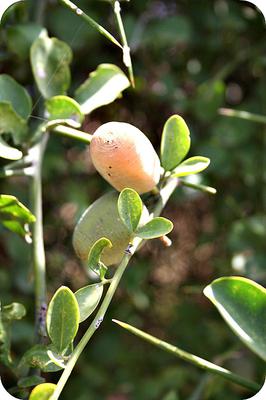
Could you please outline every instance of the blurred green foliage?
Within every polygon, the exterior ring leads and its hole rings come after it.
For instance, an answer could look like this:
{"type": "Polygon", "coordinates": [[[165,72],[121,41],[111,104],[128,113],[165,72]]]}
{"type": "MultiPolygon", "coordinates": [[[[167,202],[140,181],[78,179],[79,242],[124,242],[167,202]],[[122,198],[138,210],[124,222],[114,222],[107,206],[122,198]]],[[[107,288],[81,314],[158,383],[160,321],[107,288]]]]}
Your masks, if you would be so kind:
{"type": "MultiPolygon", "coordinates": [[[[192,137],[191,155],[200,154],[211,159],[211,165],[202,176],[202,183],[218,188],[214,198],[188,189],[179,189],[163,215],[174,221],[173,246],[168,249],[154,241],[146,245],[132,262],[100,330],[82,356],[62,396],[63,400],[174,400],[178,399],[235,400],[249,396],[244,390],[177,360],[123,332],[111,322],[111,318],[118,318],[201,356],[216,362],[240,374],[260,382],[263,377],[264,365],[250,351],[244,348],[202,294],[202,288],[219,276],[239,274],[266,284],[265,259],[265,147],[266,129],[264,125],[217,115],[218,107],[228,107],[266,114],[266,85],[265,26],[262,15],[251,5],[237,0],[184,0],[134,0],[121,3],[136,76],[136,90],[128,89],[119,100],[92,113],[85,121],[83,129],[91,133],[101,124],[112,120],[132,123],[146,133],[158,150],[164,122],[173,114],[181,114],[189,125],[192,137]]],[[[75,222],[87,206],[109,188],[91,166],[88,150],[84,145],[52,136],[44,162],[44,227],[50,296],[63,283],[74,291],[89,281],[73,250],[71,240],[75,222]]],[[[68,10],[51,0],[47,5],[43,23],[50,35],[67,42],[73,50],[71,92],[75,90],[100,63],[114,63],[124,70],[120,51],[68,10]]],[[[3,305],[17,300],[27,307],[27,317],[14,324],[12,353],[22,355],[32,341],[33,302],[32,275],[29,245],[0,227],[0,291],[3,305]]],[[[32,10],[23,2],[6,13],[0,33],[0,73],[8,73],[35,96],[34,108],[42,104],[33,86],[29,58],[24,56],[29,44],[18,51],[13,42],[15,27],[19,33],[22,25],[32,21],[32,10]]],[[[82,0],[75,3],[115,34],[116,28],[108,2],[82,0]]],[[[15,195],[28,206],[28,182],[24,177],[0,181],[1,192],[15,195]]],[[[15,378],[3,375],[3,380],[12,386],[15,378]]],[[[41,30],[29,24],[28,33],[33,29],[36,35],[41,30]]],[[[56,381],[56,374],[48,377],[56,381]]]]}

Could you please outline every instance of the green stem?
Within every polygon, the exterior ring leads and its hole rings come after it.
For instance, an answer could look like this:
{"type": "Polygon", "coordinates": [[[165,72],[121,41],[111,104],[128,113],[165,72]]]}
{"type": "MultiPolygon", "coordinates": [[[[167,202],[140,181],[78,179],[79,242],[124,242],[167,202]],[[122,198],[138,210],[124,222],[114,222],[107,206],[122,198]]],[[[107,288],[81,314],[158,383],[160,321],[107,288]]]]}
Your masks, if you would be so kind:
{"type": "MultiPolygon", "coordinates": [[[[94,319],[86,332],[74,350],[58,382],[55,390],[53,394],[48,400],[57,400],[59,397],[79,357],[92,336],[99,327],[102,322],[111,301],[113,297],[129,261],[136,250],[142,241],[140,238],[134,238],[130,252],[126,252],[122,260],[115,273],[104,299],[94,319]]],[[[158,216],[161,212],[177,185],[177,179],[171,179],[160,192],[160,196],[153,212],[153,216],[158,216]]]]}
{"type": "Polygon", "coordinates": [[[179,348],[159,339],[140,330],[130,325],[120,321],[112,319],[113,321],[128,331],[139,337],[160,348],[196,366],[209,372],[213,373],[242,386],[250,390],[259,391],[260,387],[257,383],[248,380],[224,368],[210,362],[202,358],[187,352],[179,348]]]}
{"type": "Polygon", "coordinates": [[[123,61],[125,65],[128,69],[130,80],[133,88],[135,87],[135,83],[133,69],[130,53],[130,48],[128,45],[127,39],[123,23],[121,16],[121,11],[120,2],[117,0],[113,1],[112,0],[114,14],[116,19],[121,39],[123,47],[123,61]]]}
{"type": "Polygon", "coordinates": [[[35,327],[36,331],[36,335],[39,341],[43,335],[44,326],[43,325],[44,322],[41,317],[41,310],[46,304],[46,279],[45,256],[43,237],[43,226],[42,203],[42,166],[43,156],[46,146],[48,138],[47,133],[42,138],[42,140],[29,150],[29,155],[32,159],[34,171],[32,179],[31,191],[32,211],[36,218],[36,222],[33,224],[32,233],[33,262],[34,276],[35,303],[36,311],[35,327]]]}
{"type": "Polygon", "coordinates": [[[266,124],[266,116],[257,114],[249,113],[251,112],[237,110],[225,108],[220,108],[219,110],[219,114],[224,116],[231,117],[239,118],[247,120],[264,124],[266,124]]]}
{"type": "Polygon", "coordinates": [[[78,16],[82,18],[83,20],[94,28],[101,34],[105,36],[109,40],[120,48],[122,48],[121,44],[116,40],[112,34],[108,32],[108,31],[89,16],[82,10],[69,0],[59,0],[61,3],[73,12],[78,16]]]}
{"type": "Polygon", "coordinates": [[[46,4],[47,1],[45,0],[35,0],[36,5],[35,3],[34,5],[35,13],[34,19],[38,24],[42,25],[44,24],[44,20],[46,4]]]}
{"type": "Polygon", "coordinates": [[[91,134],[85,132],[66,126],[62,125],[58,125],[58,126],[52,128],[51,131],[60,135],[63,136],[78,140],[87,144],[90,144],[92,136],[91,134]]]}
{"type": "Polygon", "coordinates": [[[181,184],[188,187],[193,189],[198,190],[212,194],[216,194],[216,192],[217,192],[215,188],[203,185],[193,183],[180,179],[180,184],[181,184]]]}

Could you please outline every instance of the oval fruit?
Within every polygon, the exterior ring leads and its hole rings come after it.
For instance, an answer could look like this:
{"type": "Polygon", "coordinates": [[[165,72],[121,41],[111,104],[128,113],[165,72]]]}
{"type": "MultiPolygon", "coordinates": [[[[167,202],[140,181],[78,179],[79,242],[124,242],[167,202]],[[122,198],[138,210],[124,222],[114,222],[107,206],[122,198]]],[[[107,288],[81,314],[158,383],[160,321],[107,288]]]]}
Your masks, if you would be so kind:
{"type": "Polygon", "coordinates": [[[127,123],[117,122],[109,122],[99,127],[93,135],[90,145],[90,152],[93,164],[98,172],[115,188],[120,191],[127,187],[134,189],[141,194],[151,190],[158,184],[160,177],[160,160],[148,138],[137,128],[127,123]]]}
{"type": "MultiPolygon", "coordinates": [[[[112,248],[105,248],[102,254],[102,261],[106,266],[120,263],[130,240],[130,232],[120,219],[117,208],[118,193],[114,192],[110,192],[97,199],[94,203],[90,205],[82,215],[75,228],[73,236],[73,246],[77,255],[83,260],[86,261],[91,247],[96,241],[102,237],[108,238],[112,243],[112,248]]],[[[145,223],[148,219],[149,215],[148,211],[144,205],[141,222],[145,223]]]]}

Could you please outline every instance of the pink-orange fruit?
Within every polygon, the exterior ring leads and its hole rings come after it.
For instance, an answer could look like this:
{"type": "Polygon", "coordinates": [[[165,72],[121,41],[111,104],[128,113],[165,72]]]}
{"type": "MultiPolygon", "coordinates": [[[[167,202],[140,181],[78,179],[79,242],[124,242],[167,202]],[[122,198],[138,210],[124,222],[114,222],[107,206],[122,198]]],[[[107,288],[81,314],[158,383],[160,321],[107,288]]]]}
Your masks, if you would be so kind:
{"type": "Polygon", "coordinates": [[[115,188],[120,191],[126,187],[132,188],[141,194],[151,190],[158,184],[160,177],[160,161],[149,139],[137,128],[127,123],[117,122],[109,122],[99,127],[93,135],[90,146],[90,152],[93,164],[98,172],[115,188]]]}

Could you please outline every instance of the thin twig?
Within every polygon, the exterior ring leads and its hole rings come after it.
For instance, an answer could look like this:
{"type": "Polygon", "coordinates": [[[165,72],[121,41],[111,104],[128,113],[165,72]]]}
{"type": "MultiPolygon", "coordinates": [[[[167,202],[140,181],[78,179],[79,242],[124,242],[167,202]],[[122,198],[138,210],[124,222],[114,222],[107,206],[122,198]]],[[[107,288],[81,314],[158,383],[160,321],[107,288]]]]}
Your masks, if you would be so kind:
{"type": "Polygon", "coordinates": [[[228,117],[233,117],[248,120],[254,122],[263,123],[261,124],[266,124],[266,116],[252,113],[245,111],[237,110],[226,108],[220,108],[218,111],[220,115],[222,115],[228,117]]]}
{"type": "Polygon", "coordinates": [[[113,43],[120,48],[123,48],[121,44],[115,39],[115,37],[102,26],[93,19],[82,10],[69,0],[59,0],[61,3],[77,15],[103,35],[113,43]]]}
{"type": "Polygon", "coordinates": [[[123,23],[121,15],[121,9],[120,2],[117,0],[112,1],[112,2],[114,14],[116,19],[121,39],[123,47],[123,61],[125,65],[128,69],[130,80],[133,88],[135,88],[135,83],[133,69],[130,53],[130,48],[128,45],[128,43],[123,23]]]}
{"type": "Polygon", "coordinates": [[[113,323],[114,322],[119,325],[123,328],[137,336],[162,349],[188,362],[193,364],[198,367],[212,373],[220,376],[243,387],[245,387],[251,390],[258,391],[260,387],[258,384],[232,372],[224,368],[210,362],[202,358],[187,352],[179,348],[159,339],[136,328],[126,323],[113,319],[113,323]]]}

